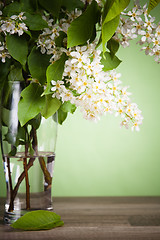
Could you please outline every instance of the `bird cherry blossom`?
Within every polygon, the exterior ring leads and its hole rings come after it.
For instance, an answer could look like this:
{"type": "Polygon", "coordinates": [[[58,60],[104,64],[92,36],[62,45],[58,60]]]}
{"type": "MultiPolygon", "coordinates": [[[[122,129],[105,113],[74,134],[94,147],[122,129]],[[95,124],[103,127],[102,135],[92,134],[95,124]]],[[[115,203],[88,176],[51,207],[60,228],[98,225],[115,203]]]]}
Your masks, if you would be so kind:
{"type": "Polygon", "coordinates": [[[123,47],[127,47],[130,46],[129,41],[138,37],[141,39],[136,44],[143,45],[145,46],[142,46],[141,50],[144,50],[146,55],[154,56],[154,60],[159,63],[160,61],[160,56],[159,52],[160,42],[159,43],[160,37],[160,22],[157,27],[154,21],[155,21],[155,18],[151,16],[151,15],[147,13],[147,4],[145,4],[142,8],[139,3],[136,3],[134,7],[131,11],[126,12],[124,11],[120,19],[120,23],[117,29],[114,37],[123,47]]]}

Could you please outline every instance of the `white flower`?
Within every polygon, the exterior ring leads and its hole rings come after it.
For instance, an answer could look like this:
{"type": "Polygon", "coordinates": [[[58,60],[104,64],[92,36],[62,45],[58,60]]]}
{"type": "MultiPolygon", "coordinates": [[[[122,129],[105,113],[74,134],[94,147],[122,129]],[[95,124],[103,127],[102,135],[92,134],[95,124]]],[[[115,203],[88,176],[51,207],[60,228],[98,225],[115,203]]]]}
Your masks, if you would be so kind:
{"type": "Polygon", "coordinates": [[[154,23],[155,19],[155,18],[150,16],[150,20],[146,14],[145,16],[145,20],[144,27],[145,27],[149,30],[147,31],[152,31],[152,29],[156,28],[156,24],[154,23]]]}
{"type": "Polygon", "coordinates": [[[155,32],[156,30],[155,36],[160,42],[160,25],[156,28],[155,32]]]}
{"type": "Polygon", "coordinates": [[[0,57],[2,62],[5,63],[6,59],[6,57],[10,58],[11,56],[6,52],[2,52],[1,54],[0,52],[0,57]]]}
{"type": "Polygon", "coordinates": [[[149,29],[146,33],[146,31],[141,31],[141,35],[143,35],[141,39],[142,43],[143,42],[151,43],[152,41],[152,39],[153,35],[151,29],[149,32],[149,29]]]}
{"type": "Polygon", "coordinates": [[[153,48],[151,52],[150,53],[151,56],[155,55],[154,56],[154,60],[157,62],[159,62],[160,56],[160,48],[153,48]]]}
{"type": "Polygon", "coordinates": [[[62,86],[63,84],[64,86],[64,81],[59,80],[57,81],[52,80],[51,83],[53,86],[51,89],[51,91],[56,91],[57,89],[59,92],[62,86]]]}
{"type": "Polygon", "coordinates": [[[136,33],[139,35],[142,35],[143,32],[144,22],[142,21],[138,22],[139,23],[135,22],[134,24],[134,27],[136,28],[134,28],[136,33]]]}
{"type": "Polygon", "coordinates": [[[24,31],[27,31],[29,29],[27,28],[25,23],[19,23],[17,28],[15,32],[17,32],[19,36],[23,35],[24,31]]]}
{"type": "Polygon", "coordinates": [[[128,86],[125,87],[124,86],[121,90],[121,92],[123,96],[123,98],[128,100],[130,95],[132,94],[129,92],[127,92],[128,86]]]}
{"type": "Polygon", "coordinates": [[[142,21],[141,17],[139,16],[142,15],[143,11],[141,9],[137,9],[137,7],[134,7],[131,12],[130,10],[128,13],[129,16],[131,16],[131,20],[133,21],[137,20],[138,22],[142,21]]]}
{"type": "Polygon", "coordinates": [[[158,48],[160,47],[160,40],[156,39],[158,38],[153,37],[152,39],[153,47],[158,48]]]}
{"type": "Polygon", "coordinates": [[[151,53],[151,48],[149,46],[145,46],[141,48],[141,50],[145,50],[145,54],[148,55],[149,55],[150,51],[151,53]]]}
{"type": "Polygon", "coordinates": [[[18,16],[16,15],[12,15],[10,18],[14,20],[17,20],[18,18],[18,16]]]}
{"type": "Polygon", "coordinates": [[[60,95],[63,102],[67,101],[71,101],[71,103],[74,103],[74,99],[75,100],[73,95],[71,91],[66,89],[64,86],[62,93],[61,91],[61,95],[60,95]]]}
{"type": "Polygon", "coordinates": [[[1,27],[1,29],[4,33],[7,32],[9,33],[10,32],[14,31],[15,27],[15,24],[11,22],[4,21],[4,22],[1,27]]]}
{"type": "Polygon", "coordinates": [[[4,32],[4,34],[8,33],[13,34],[18,33],[19,37],[20,36],[25,32],[23,31],[27,31],[28,29],[26,25],[22,20],[26,19],[26,17],[22,15],[25,13],[21,12],[18,16],[16,15],[12,15],[9,19],[4,21],[4,20],[0,23],[2,23],[1,27],[0,27],[2,32],[4,32]]]}
{"type": "Polygon", "coordinates": [[[26,16],[22,16],[24,15],[24,12],[21,12],[18,16],[17,15],[18,19],[22,21],[22,20],[26,20],[26,16]]]}
{"type": "Polygon", "coordinates": [[[139,124],[138,122],[134,122],[133,126],[131,128],[132,131],[137,130],[135,131],[140,131],[139,124]]]}
{"type": "Polygon", "coordinates": [[[6,45],[3,41],[2,44],[0,41],[0,57],[2,62],[5,63],[6,61],[6,57],[9,58],[11,57],[6,47],[6,45]]]}

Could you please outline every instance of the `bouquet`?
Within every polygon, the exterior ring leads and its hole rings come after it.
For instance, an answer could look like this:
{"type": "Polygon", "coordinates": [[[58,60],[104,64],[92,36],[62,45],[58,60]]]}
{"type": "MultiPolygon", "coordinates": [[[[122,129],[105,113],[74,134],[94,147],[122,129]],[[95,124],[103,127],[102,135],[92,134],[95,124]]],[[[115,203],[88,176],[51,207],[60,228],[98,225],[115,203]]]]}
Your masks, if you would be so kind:
{"type": "MultiPolygon", "coordinates": [[[[13,1],[5,0],[0,2],[0,87],[2,95],[2,101],[6,103],[4,106],[7,110],[7,102],[11,90],[8,83],[18,81],[23,85],[23,90],[18,101],[18,119],[19,123],[16,127],[17,135],[12,137],[10,127],[5,121],[3,114],[1,114],[1,124],[9,129],[3,140],[11,144],[11,150],[8,156],[15,156],[20,146],[25,146],[25,156],[31,156],[29,164],[24,157],[24,168],[23,177],[20,179],[18,187],[24,178],[27,180],[27,172],[33,164],[34,158],[34,153],[38,154],[37,138],[36,132],[41,124],[42,118],[48,118],[58,112],[58,121],[61,125],[66,118],[68,113],[74,113],[77,107],[80,109],[85,119],[96,121],[104,114],[113,114],[121,117],[121,126],[139,131],[139,127],[142,123],[143,118],[141,111],[136,103],[131,102],[128,86],[123,86],[120,78],[121,74],[116,71],[121,61],[116,55],[120,45],[128,48],[130,40],[138,38],[138,43],[147,55],[154,56],[154,60],[159,63],[160,61],[160,24],[156,24],[154,19],[149,13],[160,2],[155,0],[150,0],[149,5],[140,6],[139,1],[136,1],[132,10],[127,10],[130,0],[107,0],[15,0],[13,1]]],[[[47,180],[48,173],[43,159],[41,157],[41,167],[47,180]]],[[[11,195],[10,211],[13,211],[13,202],[17,192],[18,188],[11,195]]],[[[29,183],[27,183],[27,192],[29,192],[29,183]]],[[[27,198],[28,205],[29,207],[29,198],[27,198]]],[[[47,181],[50,183],[51,178],[47,181]]]]}

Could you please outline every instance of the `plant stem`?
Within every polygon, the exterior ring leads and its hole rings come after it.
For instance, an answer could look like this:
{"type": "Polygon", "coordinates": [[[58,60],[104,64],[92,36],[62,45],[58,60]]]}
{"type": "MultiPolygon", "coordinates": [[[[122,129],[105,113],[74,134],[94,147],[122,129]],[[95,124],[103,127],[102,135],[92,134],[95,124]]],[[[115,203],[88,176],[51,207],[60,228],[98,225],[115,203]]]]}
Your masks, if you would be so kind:
{"type": "Polygon", "coordinates": [[[49,172],[47,168],[43,157],[39,157],[38,160],[39,158],[39,162],[44,175],[45,181],[48,185],[47,188],[47,189],[51,187],[52,181],[52,177],[51,177],[49,172]]]}
{"type": "Polygon", "coordinates": [[[30,188],[28,175],[27,164],[27,157],[28,149],[28,145],[26,142],[25,149],[25,158],[23,158],[23,163],[25,175],[26,190],[26,209],[29,210],[30,208],[30,188]]]}
{"type": "MultiPolygon", "coordinates": [[[[7,158],[7,167],[8,171],[9,181],[10,195],[10,199],[12,199],[13,191],[12,180],[10,166],[10,161],[8,157],[7,158]]],[[[14,203],[12,202],[11,210],[12,209],[13,211],[14,207],[14,203]]]]}
{"type": "MultiPolygon", "coordinates": [[[[14,204],[14,200],[17,194],[19,187],[21,183],[25,177],[26,175],[25,176],[25,171],[23,171],[19,177],[17,183],[12,191],[12,197],[11,195],[10,205],[8,211],[10,211],[8,212],[13,211],[14,207],[13,202],[14,204]]],[[[26,170],[28,171],[29,170],[32,165],[33,167],[33,163],[35,159],[36,158],[30,158],[29,162],[26,166],[26,170]]]]}
{"type": "Polygon", "coordinates": [[[32,125],[32,131],[31,131],[33,138],[32,146],[34,150],[36,155],[38,156],[38,143],[36,130],[32,125]]]}
{"type": "MultiPolygon", "coordinates": [[[[45,182],[48,184],[47,188],[47,190],[50,186],[51,188],[52,178],[50,175],[49,171],[48,171],[43,157],[39,156],[41,157],[38,157],[40,165],[44,175],[45,182]]],[[[32,127],[33,142],[32,146],[33,144],[33,148],[37,156],[38,156],[38,143],[36,129],[32,127]]]]}

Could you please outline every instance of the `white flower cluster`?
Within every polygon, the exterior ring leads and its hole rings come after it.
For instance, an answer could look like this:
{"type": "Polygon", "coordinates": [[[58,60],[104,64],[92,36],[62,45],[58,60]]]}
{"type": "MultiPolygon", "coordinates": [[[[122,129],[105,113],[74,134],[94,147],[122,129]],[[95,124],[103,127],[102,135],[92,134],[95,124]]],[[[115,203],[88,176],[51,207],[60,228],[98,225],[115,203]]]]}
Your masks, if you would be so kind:
{"type": "MultiPolygon", "coordinates": [[[[26,19],[26,17],[22,15],[25,14],[22,12],[18,15],[13,15],[9,18],[6,20],[0,19],[0,32],[4,33],[4,35],[7,35],[7,33],[12,34],[18,34],[20,36],[25,32],[23,31],[27,31],[28,29],[25,23],[22,21],[26,19]]],[[[5,63],[6,59],[6,57],[10,58],[11,57],[7,49],[6,44],[5,42],[0,42],[0,58],[3,63],[5,63]]],[[[0,15],[2,15],[2,13],[0,10],[0,15]]]]}
{"type": "MultiPolygon", "coordinates": [[[[102,71],[104,66],[101,63],[101,57],[100,55],[101,51],[96,49],[96,42],[82,46],[73,47],[68,49],[66,48],[67,36],[67,31],[72,21],[76,18],[81,15],[82,11],[76,10],[70,13],[66,13],[67,17],[59,20],[61,21],[55,23],[53,19],[44,18],[48,23],[48,28],[45,28],[39,36],[37,43],[37,47],[39,47],[42,54],[45,53],[51,55],[50,61],[53,62],[59,59],[64,51],[68,57],[65,63],[62,80],[56,81],[52,80],[51,82],[52,86],[51,91],[53,91],[52,97],[59,99],[63,102],[69,101],[73,104],[80,108],[83,114],[86,119],[97,120],[104,114],[108,113],[112,113],[116,116],[120,115],[122,119],[121,125],[127,127],[125,128],[131,127],[132,130],[139,130],[139,126],[142,122],[143,118],[140,111],[135,103],[131,103],[129,97],[130,93],[126,91],[128,87],[122,87],[119,79],[120,75],[114,70],[106,72],[102,71]]],[[[25,18],[21,12],[18,16],[14,15],[8,21],[1,20],[0,30],[5,34],[9,33],[12,34],[18,33],[19,37],[28,28],[24,25],[22,25],[25,18]],[[20,26],[22,27],[20,32],[20,26]]],[[[9,57],[6,47],[4,43],[0,43],[0,56],[5,63],[5,57],[9,57]]]]}
{"type": "Polygon", "coordinates": [[[0,42],[0,57],[2,62],[5,63],[6,59],[6,57],[10,58],[11,57],[6,47],[6,44],[4,42],[0,42]]]}
{"type": "Polygon", "coordinates": [[[139,126],[142,122],[142,115],[136,104],[130,103],[129,95],[131,94],[127,92],[127,87],[120,87],[121,81],[119,80],[120,74],[117,74],[115,70],[106,72],[103,71],[103,66],[100,61],[101,61],[100,51],[96,49],[96,43],[89,44],[86,46],[79,46],[66,49],[66,39],[68,27],[69,27],[71,22],[81,14],[81,11],[75,11],[67,14],[67,18],[61,19],[59,23],[54,24],[54,21],[45,19],[48,23],[48,28],[45,28],[41,35],[38,37],[37,46],[40,47],[42,54],[46,53],[52,56],[51,58],[51,62],[58,60],[63,52],[67,53],[68,59],[65,63],[64,71],[62,80],[57,81],[51,80],[52,86],[51,91],[53,91],[52,97],[60,99],[62,102],[69,101],[79,107],[83,113],[85,119],[98,120],[102,115],[107,113],[107,112],[116,114],[114,116],[120,115],[122,118],[122,123],[120,124],[128,128],[130,125],[133,131],[133,129],[139,130],[139,126]],[[56,42],[60,34],[64,34],[63,47],[57,47],[56,42]]]}
{"type": "Polygon", "coordinates": [[[157,26],[154,22],[155,20],[154,16],[153,18],[150,14],[147,14],[147,7],[146,3],[143,7],[143,8],[138,5],[136,5],[131,11],[124,13],[126,12],[121,13],[126,17],[121,17],[119,26],[118,27],[116,31],[116,33],[114,37],[123,47],[128,47],[129,45],[129,41],[136,38],[140,35],[140,41],[136,42],[139,44],[144,46],[140,50],[145,50],[145,54],[147,55],[154,56],[154,60],[159,63],[160,61],[160,22],[157,26]]]}
{"type": "MultiPolygon", "coordinates": [[[[85,3],[89,4],[93,1],[91,0],[81,0],[81,3],[82,1],[85,5],[85,3]]],[[[101,6],[103,5],[103,1],[101,0],[96,0],[96,1],[100,7],[101,6]]]]}
{"type": "Polygon", "coordinates": [[[140,111],[135,103],[131,103],[129,97],[130,93],[126,91],[128,87],[120,87],[121,81],[119,80],[120,74],[117,74],[115,70],[106,72],[103,71],[103,66],[100,61],[101,61],[100,51],[95,49],[97,44],[93,43],[86,46],[77,47],[70,49],[69,59],[65,62],[65,66],[63,75],[63,79],[57,82],[52,80],[53,87],[51,89],[53,92],[53,97],[56,97],[64,102],[69,100],[73,104],[80,108],[83,113],[84,118],[97,121],[101,115],[108,113],[113,113],[117,116],[120,115],[122,119],[121,125],[127,128],[130,126],[132,130],[135,129],[138,131],[143,118],[140,111]]]}
{"type": "Polygon", "coordinates": [[[12,34],[18,33],[19,36],[21,36],[24,32],[25,31],[29,30],[28,29],[26,25],[23,21],[24,20],[27,18],[24,16],[23,17],[24,12],[22,12],[18,15],[13,15],[9,18],[6,20],[0,20],[0,31],[4,33],[6,35],[7,33],[12,34]]]}
{"type": "MultiPolygon", "coordinates": [[[[37,42],[37,46],[40,47],[41,53],[43,54],[45,53],[49,55],[51,54],[52,55],[51,62],[54,61],[55,61],[60,58],[61,54],[65,51],[66,51],[66,48],[60,48],[56,46],[56,39],[61,35],[59,34],[63,34],[67,36],[67,31],[69,27],[71,22],[76,18],[82,14],[82,11],[75,9],[75,11],[73,11],[70,13],[66,13],[67,17],[65,18],[60,19],[59,23],[57,24],[58,23],[55,24],[53,19],[47,19],[46,17],[42,17],[47,21],[48,25],[48,28],[45,28],[42,33],[43,34],[40,34],[38,39],[37,42]]],[[[65,37],[63,41],[64,47],[66,47],[66,39],[65,37]]]]}

